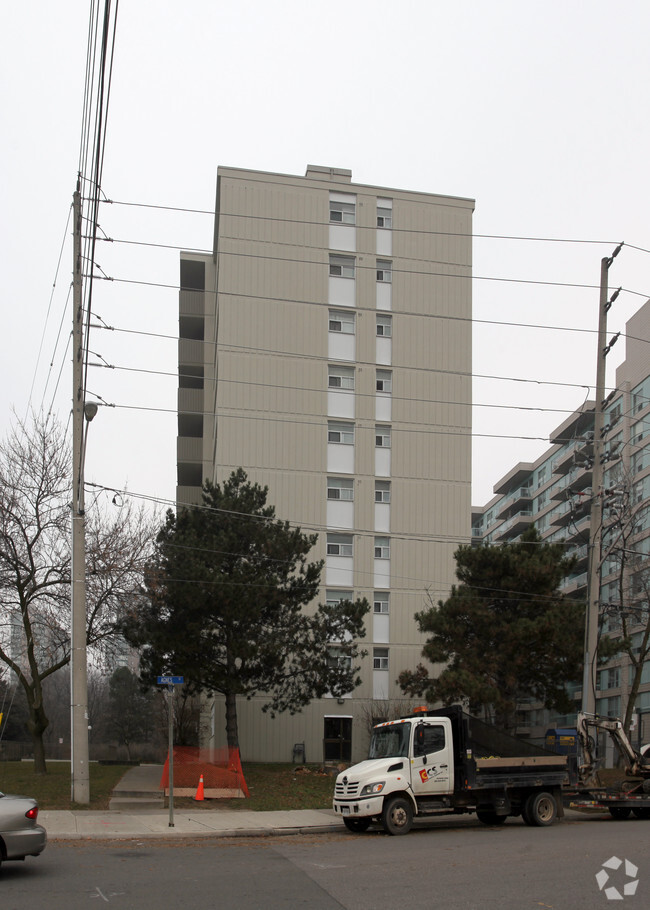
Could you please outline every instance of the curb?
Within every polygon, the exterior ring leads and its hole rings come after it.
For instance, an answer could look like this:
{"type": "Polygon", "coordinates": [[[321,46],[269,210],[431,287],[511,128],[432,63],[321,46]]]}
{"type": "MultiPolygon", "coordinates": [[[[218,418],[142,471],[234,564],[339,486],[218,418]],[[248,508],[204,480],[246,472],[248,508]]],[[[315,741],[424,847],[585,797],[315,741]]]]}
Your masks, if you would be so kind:
{"type": "Polygon", "coordinates": [[[127,834],[100,832],[89,834],[70,833],[48,834],[48,843],[53,843],[59,841],[75,841],[79,842],[102,841],[122,841],[139,842],[144,840],[195,839],[207,839],[263,837],[277,837],[315,834],[319,835],[344,832],[345,828],[338,825],[327,825],[318,827],[264,828],[237,828],[214,831],[177,832],[173,827],[164,832],[143,832],[136,834],[131,833],[127,834]]]}

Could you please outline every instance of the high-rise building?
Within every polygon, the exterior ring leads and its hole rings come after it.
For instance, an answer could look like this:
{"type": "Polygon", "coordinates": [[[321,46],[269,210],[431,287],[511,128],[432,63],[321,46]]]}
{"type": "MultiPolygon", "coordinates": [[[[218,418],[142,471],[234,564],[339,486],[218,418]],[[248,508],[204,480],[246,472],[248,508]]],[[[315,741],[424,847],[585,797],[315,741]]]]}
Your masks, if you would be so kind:
{"type": "MultiPolygon", "coordinates": [[[[417,665],[423,641],[413,617],[432,598],[446,596],[454,579],[453,550],[470,537],[471,391],[471,234],[473,200],[354,184],[349,170],[309,166],[304,177],[219,167],[213,254],[181,254],[177,503],[198,503],[203,479],[221,482],[241,465],[252,480],[266,486],[277,516],[320,536],[310,558],[325,560],[320,600],[366,597],[370,603],[361,686],[345,699],[321,699],[294,716],[282,715],[274,720],[261,713],[262,697],[239,705],[239,729],[243,752],[248,759],[290,760],[294,743],[304,743],[308,760],[357,760],[365,754],[370,718],[386,716],[403,697],[396,681],[400,671],[417,665]]],[[[222,705],[213,704],[213,744],[223,743],[222,705]]]]}
{"type": "MultiPolygon", "coordinates": [[[[643,648],[643,633],[648,624],[650,583],[650,304],[649,300],[626,324],[626,357],[616,372],[615,388],[609,392],[604,413],[603,484],[601,491],[592,490],[592,471],[594,460],[594,401],[587,401],[550,435],[551,446],[536,461],[517,464],[493,486],[495,496],[484,506],[472,510],[472,541],[496,544],[516,540],[528,526],[535,525],[544,541],[566,541],[568,554],[577,557],[574,572],[564,581],[563,594],[586,603],[591,499],[595,491],[602,496],[603,513],[602,546],[600,557],[600,633],[616,638],[632,635],[634,647],[643,648]]],[[[636,735],[646,742],[650,739],[650,660],[644,667],[640,689],[636,695],[630,691],[635,669],[624,652],[611,660],[597,672],[596,711],[619,718],[630,697],[643,720],[636,735]]],[[[575,715],[557,718],[530,699],[520,704],[519,732],[538,738],[549,723],[563,725],[575,724],[575,715]]],[[[581,685],[573,685],[577,704],[580,699],[581,685]]]]}

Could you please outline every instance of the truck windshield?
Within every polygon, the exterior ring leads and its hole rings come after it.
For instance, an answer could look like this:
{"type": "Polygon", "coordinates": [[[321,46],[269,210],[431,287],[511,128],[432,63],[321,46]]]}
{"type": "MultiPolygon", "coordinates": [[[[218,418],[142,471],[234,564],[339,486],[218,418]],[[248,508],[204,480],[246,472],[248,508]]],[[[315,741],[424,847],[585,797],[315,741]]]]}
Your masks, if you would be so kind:
{"type": "Polygon", "coordinates": [[[382,727],[378,727],[373,730],[369,751],[369,759],[375,759],[391,757],[404,757],[408,755],[411,725],[409,722],[382,727]]]}

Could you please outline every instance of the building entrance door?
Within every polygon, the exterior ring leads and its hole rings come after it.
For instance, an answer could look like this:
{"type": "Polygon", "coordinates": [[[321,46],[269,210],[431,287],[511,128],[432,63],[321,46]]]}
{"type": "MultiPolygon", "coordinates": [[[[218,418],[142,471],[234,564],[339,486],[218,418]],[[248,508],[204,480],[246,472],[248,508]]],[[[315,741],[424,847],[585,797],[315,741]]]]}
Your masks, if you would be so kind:
{"type": "Polygon", "coordinates": [[[332,761],[351,762],[352,716],[324,716],[324,723],[323,750],[324,761],[332,761]]]}

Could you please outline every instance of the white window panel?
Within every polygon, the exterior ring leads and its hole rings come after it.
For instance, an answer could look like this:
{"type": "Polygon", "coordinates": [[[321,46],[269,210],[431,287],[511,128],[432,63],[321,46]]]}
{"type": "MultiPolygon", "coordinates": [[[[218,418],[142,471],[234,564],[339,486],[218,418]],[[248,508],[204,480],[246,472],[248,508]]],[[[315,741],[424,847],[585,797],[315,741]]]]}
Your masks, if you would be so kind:
{"type": "MultiPolygon", "coordinates": [[[[392,361],[392,341],[391,337],[378,337],[376,339],[376,348],[375,359],[377,364],[387,365],[391,365],[392,361]]],[[[333,356],[330,352],[329,357],[333,356]]]]}
{"type": "Polygon", "coordinates": [[[328,389],[327,398],[327,410],[328,416],[351,419],[355,418],[355,399],[354,392],[350,390],[346,390],[328,389]]]}
{"type": "Polygon", "coordinates": [[[375,470],[374,472],[377,477],[390,477],[391,473],[391,448],[375,447],[375,470]]]}
{"type": "Polygon", "coordinates": [[[377,310],[391,311],[392,307],[392,284],[388,282],[378,282],[376,284],[376,306],[377,310]]]}
{"type": "Polygon", "coordinates": [[[390,617],[386,614],[373,614],[372,623],[372,640],[375,642],[384,642],[388,643],[390,640],[390,617]]]}
{"type": "Polygon", "coordinates": [[[392,402],[390,394],[377,393],[375,404],[375,419],[378,421],[392,421],[392,402]]]}
{"type": "Polygon", "coordinates": [[[390,675],[385,671],[379,670],[377,671],[373,671],[373,699],[376,701],[387,701],[389,698],[389,685],[390,675]]]}

